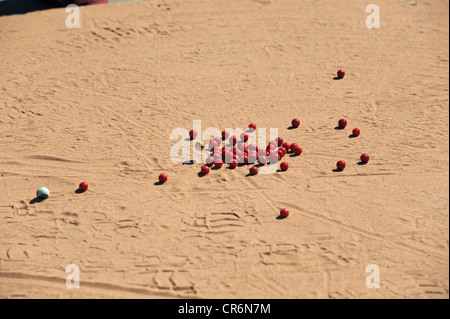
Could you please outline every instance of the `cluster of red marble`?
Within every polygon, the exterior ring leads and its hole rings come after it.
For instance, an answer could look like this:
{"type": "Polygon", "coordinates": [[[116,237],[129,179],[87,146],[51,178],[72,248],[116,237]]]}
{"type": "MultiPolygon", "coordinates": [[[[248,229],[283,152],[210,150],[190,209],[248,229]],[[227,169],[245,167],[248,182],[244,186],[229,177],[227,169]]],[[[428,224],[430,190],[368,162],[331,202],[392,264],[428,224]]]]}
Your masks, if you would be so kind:
{"type": "MultiPolygon", "coordinates": [[[[260,148],[253,144],[245,145],[249,137],[247,133],[243,132],[240,136],[240,143],[235,135],[230,137],[230,133],[225,130],[221,132],[221,137],[216,137],[209,142],[208,146],[211,152],[209,156],[205,159],[206,165],[201,166],[200,173],[204,175],[210,174],[210,167],[214,166],[219,169],[223,166],[224,162],[228,164],[230,168],[234,169],[240,164],[254,164],[257,160],[260,167],[268,163],[277,163],[289,152],[297,155],[301,155],[303,150],[297,143],[290,143],[279,137],[272,141],[267,145],[266,149],[260,148]],[[228,140],[232,147],[223,146],[220,148],[223,141],[228,140]]],[[[345,129],[348,124],[347,119],[340,119],[337,126],[341,129],[345,129]]],[[[339,160],[336,165],[338,170],[341,171],[345,169],[346,165],[345,161],[339,160]]],[[[368,154],[365,153],[360,156],[361,163],[366,164],[370,158],[368,154]]],[[[249,170],[250,175],[257,175],[259,171],[258,166],[252,166],[249,170]]],[[[291,121],[293,129],[300,127],[300,120],[296,118],[291,121]]],[[[280,217],[284,218],[290,215],[288,209],[284,208],[280,212],[280,217]]],[[[192,129],[189,133],[191,141],[197,138],[198,133],[192,129]]],[[[342,80],[345,76],[345,71],[340,69],[337,73],[337,78],[342,80]]],[[[284,171],[288,170],[289,165],[286,161],[280,164],[280,169],[284,171]]],[[[352,137],[358,137],[361,133],[360,129],[354,128],[352,132],[352,137]]],[[[159,177],[160,182],[163,183],[167,181],[167,175],[163,173],[159,177]]],[[[252,131],[256,130],[256,123],[252,123],[247,127],[252,131]]]]}

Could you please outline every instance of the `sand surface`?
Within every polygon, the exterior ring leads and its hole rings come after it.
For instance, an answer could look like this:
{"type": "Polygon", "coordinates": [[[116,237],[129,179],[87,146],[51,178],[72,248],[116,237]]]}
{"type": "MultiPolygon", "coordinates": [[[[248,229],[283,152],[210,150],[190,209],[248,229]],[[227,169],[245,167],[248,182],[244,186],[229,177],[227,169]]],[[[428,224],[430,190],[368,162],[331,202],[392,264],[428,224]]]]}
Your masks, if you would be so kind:
{"type": "Polygon", "coordinates": [[[81,7],[81,29],[66,29],[64,8],[0,17],[0,298],[449,298],[449,262],[449,6],[447,1],[423,0],[412,6],[408,1],[376,0],[381,10],[381,28],[369,29],[365,26],[367,1],[266,0],[252,1],[176,1],[138,2],[81,7]],[[246,127],[251,121],[264,128],[279,128],[279,135],[304,147],[301,157],[285,157],[291,168],[284,173],[246,177],[249,166],[217,170],[199,178],[200,165],[173,165],[168,152],[175,143],[169,137],[175,127],[192,128],[192,120],[202,120],[202,128],[246,127]],[[80,289],[66,289],[66,265],[75,264],[80,268],[80,289]],[[380,288],[366,288],[366,265],[377,264],[380,270],[380,288]],[[52,197],[42,202],[33,201],[37,187],[49,187],[52,197]],[[341,116],[350,121],[347,130],[333,129],[341,116]],[[368,166],[357,165],[362,152],[372,155],[368,166]],[[82,194],[74,192],[81,181],[88,181],[90,189],[82,194]],[[335,163],[342,159],[348,163],[344,172],[334,172],[335,163]],[[170,175],[167,184],[154,185],[162,171],[170,175]],[[287,130],[294,116],[302,120],[300,129],[287,130]],[[284,206],[292,213],[286,220],[275,218],[284,206]],[[340,67],[348,72],[344,80],[332,80],[340,67]],[[347,137],[354,126],[362,130],[360,138],[347,137]]]}

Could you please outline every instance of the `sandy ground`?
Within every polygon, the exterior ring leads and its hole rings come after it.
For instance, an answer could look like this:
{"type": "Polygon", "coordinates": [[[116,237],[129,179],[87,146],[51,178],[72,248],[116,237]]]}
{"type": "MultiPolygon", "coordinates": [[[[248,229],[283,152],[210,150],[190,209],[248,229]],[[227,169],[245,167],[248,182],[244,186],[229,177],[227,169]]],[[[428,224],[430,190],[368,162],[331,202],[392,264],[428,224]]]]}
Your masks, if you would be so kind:
{"type": "Polygon", "coordinates": [[[257,1],[175,1],[123,3],[81,7],[81,29],[66,29],[64,8],[0,17],[0,190],[0,298],[10,298],[449,298],[449,263],[449,32],[448,1],[422,0],[416,6],[404,1],[376,0],[381,10],[381,29],[367,29],[365,7],[374,1],[261,0],[257,1]],[[248,166],[216,170],[201,178],[197,175],[201,165],[174,165],[170,159],[170,132],[177,127],[192,128],[192,120],[202,120],[202,128],[246,127],[251,121],[264,128],[279,128],[279,135],[304,147],[301,157],[285,157],[291,168],[283,173],[246,177],[248,166]],[[80,268],[80,289],[66,289],[66,265],[75,264],[80,268]],[[366,288],[366,265],[377,264],[380,270],[380,288],[366,288]],[[42,202],[33,201],[37,187],[49,187],[52,197],[42,202]],[[349,119],[348,129],[340,131],[333,129],[341,116],[349,119]],[[361,153],[370,153],[372,159],[365,167],[357,164],[361,153]],[[90,189],[81,195],[75,192],[80,181],[88,181],[90,189]],[[281,221],[275,217],[284,206],[290,210],[291,216],[281,221]],[[344,172],[333,172],[337,159],[348,162],[344,172]],[[339,67],[348,71],[345,80],[332,80],[339,67]],[[170,175],[167,184],[154,185],[162,171],[170,175]],[[294,116],[302,120],[300,129],[287,130],[294,116]],[[348,138],[353,126],[363,131],[359,138],[348,138]]]}

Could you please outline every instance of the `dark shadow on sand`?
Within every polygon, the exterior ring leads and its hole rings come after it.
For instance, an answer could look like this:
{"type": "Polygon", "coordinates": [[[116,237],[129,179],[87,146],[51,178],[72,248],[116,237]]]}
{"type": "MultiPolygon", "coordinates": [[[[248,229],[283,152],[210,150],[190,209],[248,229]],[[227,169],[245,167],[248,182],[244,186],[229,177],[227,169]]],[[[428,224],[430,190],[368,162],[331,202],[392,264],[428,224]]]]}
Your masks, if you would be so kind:
{"type": "Polygon", "coordinates": [[[333,129],[338,130],[343,130],[346,128],[339,127],[341,126],[337,126],[333,129]]]}
{"type": "Polygon", "coordinates": [[[78,188],[79,189],[75,190],[76,195],[77,194],[81,194],[86,192],[78,188]]]}
{"type": "Polygon", "coordinates": [[[282,220],[288,218],[280,215],[275,218],[278,220],[282,220]]]}
{"type": "Polygon", "coordinates": [[[34,199],[30,200],[29,204],[32,204],[30,205],[37,203],[39,203],[47,199],[38,198],[40,197],[35,197],[34,199]]]}
{"type": "Polygon", "coordinates": [[[166,182],[157,181],[159,182],[155,182],[154,185],[157,186],[162,185],[166,182]]]}
{"type": "Polygon", "coordinates": [[[331,171],[336,172],[340,172],[344,171],[340,169],[335,168],[337,169],[334,169],[331,171]]]}
{"type": "Polygon", "coordinates": [[[361,161],[357,163],[357,165],[362,166],[366,165],[368,163],[365,163],[361,161]]]}
{"type": "Polygon", "coordinates": [[[334,79],[333,80],[337,81],[338,80],[342,80],[343,78],[336,76],[332,78],[334,79]]]}

